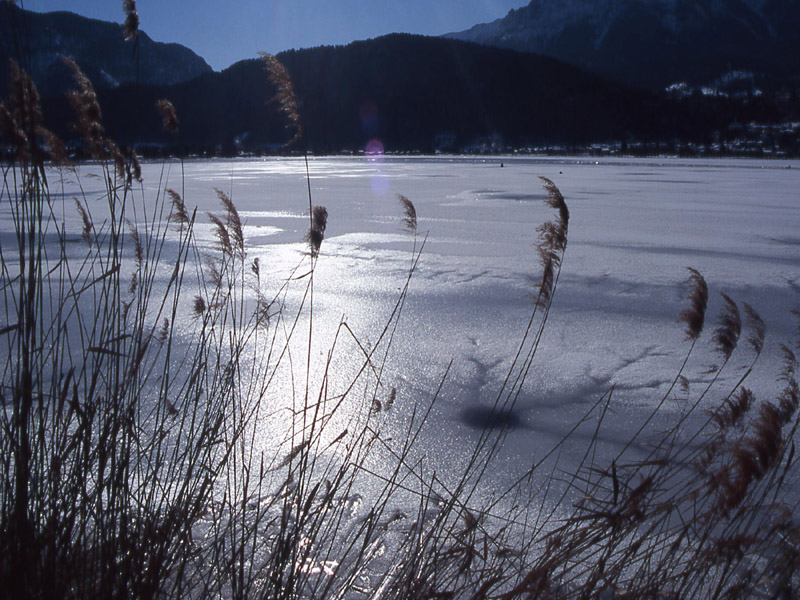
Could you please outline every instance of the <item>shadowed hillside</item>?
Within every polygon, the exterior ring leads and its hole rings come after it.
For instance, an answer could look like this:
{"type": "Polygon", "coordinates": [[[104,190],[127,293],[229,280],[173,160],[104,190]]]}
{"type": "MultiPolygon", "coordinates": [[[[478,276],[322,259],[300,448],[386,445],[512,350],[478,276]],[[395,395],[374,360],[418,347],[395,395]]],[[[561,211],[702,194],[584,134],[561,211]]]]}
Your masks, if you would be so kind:
{"type": "Polygon", "coordinates": [[[793,0],[702,0],[687,2],[676,0],[532,0],[527,6],[510,11],[504,18],[447,36],[469,41],[551,56],[632,85],[660,89],[677,82],[687,82],[693,85],[725,86],[730,78],[740,78],[745,74],[756,85],[764,89],[797,88],[800,71],[800,4],[793,0]]]}
{"type": "MultiPolygon", "coordinates": [[[[308,147],[316,151],[362,150],[370,139],[379,139],[388,150],[434,150],[437,144],[450,143],[458,148],[491,137],[498,143],[515,146],[551,142],[570,144],[635,137],[653,138],[678,132],[688,122],[667,102],[647,93],[630,90],[555,60],[457,41],[397,34],[340,47],[323,47],[280,54],[294,80],[305,125],[308,147]]],[[[193,151],[222,147],[252,149],[279,146],[292,136],[269,105],[274,94],[261,60],[242,61],[219,73],[208,73],[192,81],[174,86],[143,86],[135,94],[129,87],[103,91],[101,99],[108,131],[124,141],[167,143],[193,151]],[[174,103],[181,121],[181,133],[176,138],[164,134],[153,104],[164,96],[174,103]]],[[[57,98],[47,110],[56,129],[69,119],[66,102],[57,98]]]]}
{"type": "Polygon", "coordinates": [[[70,72],[61,59],[62,54],[76,61],[90,78],[97,89],[114,87],[139,80],[142,84],[167,85],[189,80],[211,70],[210,66],[190,49],[179,44],[155,42],[143,32],[138,32],[138,42],[124,39],[122,25],[83,17],[69,12],[37,13],[23,10],[5,0],[0,0],[0,91],[4,97],[7,83],[9,57],[20,63],[20,56],[25,67],[31,74],[42,96],[58,94],[71,82],[70,72]],[[138,73],[135,57],[138,52],[138,73]]]}

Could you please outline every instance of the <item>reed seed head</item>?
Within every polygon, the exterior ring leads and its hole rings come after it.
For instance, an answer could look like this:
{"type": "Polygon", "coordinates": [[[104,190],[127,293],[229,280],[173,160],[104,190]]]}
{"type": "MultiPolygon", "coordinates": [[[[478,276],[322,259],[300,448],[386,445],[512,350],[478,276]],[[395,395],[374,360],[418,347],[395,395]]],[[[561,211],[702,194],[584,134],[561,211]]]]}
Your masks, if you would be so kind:
{"type": "Polygon", "coordinates": [[[4,104],[0,104],[0,139],[4,139],[8,141],[10,147],[14,149],[15,155],[19,160],[27,160],[29,156],[28,138],[24,131],[19,125],[14,117],[4,104]]]}
{"type": "Polygon", "coordinates": [[[36,129],[36,136],[44,142],[42,149],[46,158],[58,164],[64,164],[68,163],[68,156],[66,148],[62,140],[47,128],[41,126],[36,129]]]}
{"type": "Polygon", "coordinates": [[[782,427],[784,423],[780,410],[770,402],[765,402],[761,405],[759,415],[755,425],[755,435],[750,441],[752,449],[758,458],[761,475],[765,474],[774,464],[779,454],[783,442],[782,433],[782,427]]]}
{"type": "Polygon", "coordinates": [[[316,205],[311,209],[311,222],[310,227],[304,238],[308,243],[312,257],[317,257],[324,237],[324,233],[327,226],[328,212],[324,206],[316,205]]]}
{"type": "Polygon", "coordinates": [[[168,318],[164,318],[158,332],[157,337],[157,341],[160,343],[164,343],[167,339],[169,334],[170,326],[170,322],[168,318]]]}
{"type": "Polygon", "coordinates": [[[266,298],[266,297],[259,293],[257,299],[255,313],[259,325],[263,326],[268,325],[272,317],[271,309],[274,303],[266,298]]]}
{"type": "Polygon", "coordinates": [[[417,230],[417,213],[414,204],[405,196],[398,194],[397,198],[404,210],[403,225],[406,231],[410,233],[415,234],[417,230]]]}
{"type": "Polygon", "coordinates": [[[763,320],[754,308],[747,303],[743,303],[747,324],[750,330],[750,334],[747,340],[758,356],[763,350],[766,332],[766,326],[763,320]]]}
{"type": "Polygon", "coordinates": [[[130,171],[130,175],[132,175],[133,179],[139,182],[143,181],[142,180],[142,174],[141,167],[136,150],[132,147],[128,149],[128,164],[130,171]]]}
{"type": "Polygon", "coordinates": [[[135,0],[123,0],[123,9],[125,13],[125,20],[123,26],[123,31],[124,39],[127,40],[135,39],[138,35],[138,31],[140,22],[135,0]]]}
{"type": "Polygon", "coordinates": [[[295,133],[286,145],[290,145],[302,138],[304,133],[302,121],[300,117],[299,104],[293,81],[286,67],[273,55],[264,52],[260,53],[265,65],[269,79],[276,89],[276,93],[272,100],[278,103],[279,109],[289,120],[289,127],[294,127],[295,133]]]}
{"type": "Polygon", "coordinates": [[[196,295],[193,301],[193,312],[196,317],[202,316],[206,310],[207,306],[205,301],[203,297],[199,295],[196,295]]]}
{"type": "Polygon", "coordinates": [[[711,416],[721,430],[737,425],[742,422],[743,418],[753,405],[754,399],[753,393],[747,388],[742,387],[736,395],[732,398],[727,398],[723,401],[723,405],[711,416]]]}
{"type": "Polygon", "coordinates": [[[220,217],[212,213],[208,212],[207,215],[211,221],[213,226],[213,231],[217,241],[218,248],[225,254],[231,254],[233,249],[231,238],[227,227],[220,217]]]}
{"type": "Polygon", "coordinates": [[[315,205],[312,209],[312,227],[318,230],[324,234],[326,229],[328,216],[328,212],[325,206],[315,205]]]}
{"type": "Polygon", "coordinates": [[[559,257],[551,250],[540,247],[538,250],[540,263],[542,270],[542,277],[539,286],[539,291],[537,305],[545,309],[552,299],[555,283],[555,272],[558,266],[559,257]]]}
{"type": "Polygon", "coordinates": [[[721,482],[722,496],[719,503],[729,509],[738,506],[746,497],[750,484],[761,479],[777,464],[784,446],[782,427],[787,422],[780,408],[769,402],[761,403],[758,416],[753,425],[753,434],[746,439],[737,443],[731,450],[732,466],[724,468],[716,479],[721,482]]]}
{"type": "Polygon", "coordinates": [[[205,265],[207,269],[207,281],[213,286],[218,289],[222,287],[222,274],[218,262],[214,257],[206,256],[205,259],[205,265]]]}
{"type": "Polygon", "coordinates": [[[795,353],[786,344],[779,344],[784,356],[782,369],[779,378],[780,381],[789,382],[795,378],[795,374],[797,369],[798,363],[795,353]]]}
{"type": "Polygon", "coordinates": [[[91,83],[75,61],[66,57],[61,58],[72,72],[77,89],[69,92],[68,96],[77,117],[76,129],[81,135],[87,145],[88,151],[90,156],[97,159],[104,159],[106,146],[104,136],[104,129],[102,125],[102,114],[96,93],[91,83]]]}
{"type": "Polygon", "coordinates": [[[717,327],[714,334],[714,341],[716,344],[716,350],[724,356],[725,360],[728,360],[737,346],[741,331],[741,319],[738,307],[734,301],[726,294],[722,293],[724,304],[720,314],[717,319],[717,327]]]}
{"type": "Polygon", "coordinates": [[[778,408],[782,422],[785,424],[789,423],[797,410],[800,399],[800,392],[797,381],[793,379],[787,383],[787,384],[778,399],[778,408]]]}
{"type": "Polygon", "coordinates": [[[12,60],[10,64],[13,113],[4,105],[0,105],[0,139],[6,138],[17,159],[24,162],[32,159],[39,163],[45,160],[51,160],[57,163],[67,163],[66,149],[62,141],[52,132],[43,126],[43,119],[38,91],[31,77],[12,60]]]}
{"type": "Polygon", "coordinates": [[[229,236],[230,244],[230,249],[242,254],[244,253],[244,240],[242,223],[237,209],[229,196],[224,192],[219,189],[215,188],[218,198],[224,209],[226,214],[225,221],[226,231],[229,236]]]}
{"type": "Polygon", "coordinates": [[[545,202],[548,206],[559,211],[559,219],[566,230],[569,220],[569,211],[563,195],[553,181],[546,177],[540,175],[540,179],[544,182],[544,187],[548,194],[548,196],[545,202]]]}
{"type": "Polygon", "coordinates": [[[697,270],[690,267],[688,269],[690,276],[690,288],[688,296],[690,307],[681,312],[679,316],[679,321],[686,324],[685,332],[688,340],[697,340],[703,329],[708,300],[708,288],[704,278],[697,270]]]}
{"type": "Polygon", "coordinates": [[[93,239],[92,233],[93,225],[88,213],[82,203],[76,198],[74,198],[75,204],[82,221],[82,231],[81,235],[83,240],[90,246],[91,246],[93,239]]]}
{"type": "Polygon", "coordinates": [[[385,403],[385,408],[388,410],[392,407],[396,399],[396,388],[392,387],[388,396],[385,403]]]}
{"type": "Polygon", "coordinates": [[[546,222],[537,227],[537,231],[540,237],[540,246],[551,249],[558,252],[564,252],[567,242],[567,232],[560,220],[556,222],[546,222]]]}
{"type": "Polygon", "coordinates": [[[164,98],[157,101],[156,106],[162,118],[162,129],[169,133],[179,133],[179,123],[176,111],[174,106],[170,100],[164,98]]]}
{"type": "Polygon", "coordinates": [[[30,75],[12,59],[10,63],[11,79],[11,89],[14,96],[14,116],[19,126],[26,134],[29,139],[41,124],[43,119],[38,91],[30,75]]]}
{"type": "Polygon", "coordinates": [[[143,264],[144,256],[144,252],[136,225],[126,218],[126,221],[130,234],[133,241],[137,268],[143,264]]]}
{"type": "Polygon", "coordinates": [[[113,159],[117,173],[120,177],[126,179],[126,185],[130,183],[129,170],[127,166],[127,163],[121,149],[112,141],[108,140],[106,144],[106,148],[113,159]]]}
{"type": "Polygon", "coordinates": [[[169,220],[177,224],[179,230],[183,230],[190,222],[189,216],[182,198],[177,192],[170,188],[166,190],[172,204],[172,210],[169,217],[169,220]]]}
{"type": "Polygon", "coordinates": [[[314,257],[318,256],[324,236],[322,232],[314,228],[310,228],[306,234],[305,238],[309,246],[311,254],[314,257]]]}
{"type": "Polygon", "coordinates": [[[546,177],[540,177],[547,192],[546,205],[559,211],[558,217],[555,222],[547,222],[537,228],[539,239],[537,246],[540,264],[542,268],[542,276],[539,286],[537,306],[545,308],[551,303],[557,276],[560,269],[567,242],[567,236],[569,213],[564,197],[554,183],[546,177]]]}

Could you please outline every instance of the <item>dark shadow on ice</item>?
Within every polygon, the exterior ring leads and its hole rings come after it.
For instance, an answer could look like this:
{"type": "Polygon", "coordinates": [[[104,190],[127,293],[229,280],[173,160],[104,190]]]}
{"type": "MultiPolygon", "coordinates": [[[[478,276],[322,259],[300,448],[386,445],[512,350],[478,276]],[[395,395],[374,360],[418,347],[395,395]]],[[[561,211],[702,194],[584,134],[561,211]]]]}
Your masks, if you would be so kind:
{"type": "Polygon", "coordinates": [[[501,193],[493,196],[492,195],[492,199],[500,200],[523,201],[540,201],[544,199],[544,196],[541,194],[519,193],[501,193]]]}
{"type": "Polygon", "coordinates": [[[486,428],[493,429],[505,428],[512,429],[518,429],[529,428],[520,415],[518,411],[510,410],[501,411],[493,410],[491,407],[479,406],[463,409],[460,414],[460,420],[469,427],[477,429],[482,429],[486,428]]]}

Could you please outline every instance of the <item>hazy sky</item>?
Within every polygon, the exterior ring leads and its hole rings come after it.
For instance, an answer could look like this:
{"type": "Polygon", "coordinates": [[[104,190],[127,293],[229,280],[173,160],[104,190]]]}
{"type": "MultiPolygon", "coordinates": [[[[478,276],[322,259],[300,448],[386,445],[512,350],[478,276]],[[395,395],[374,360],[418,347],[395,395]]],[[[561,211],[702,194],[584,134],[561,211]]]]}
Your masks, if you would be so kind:
{"type": "MultiPolygon", "coordinates": [[[[341,44],[394,32],[406,32],[433,35],[466,29],[475,24],[500,18],[510,10],[528,4],[528,0],[233,0],[226,2],[219,0],[136,0],[142,29],[155,40],[178,42],[190,47],[216,69],[224,68],[241,59],[255,57],[259,51],[276,53],[282,50],[329,44],[341,44]]],[[[69,10],[89,17],[118,22],[123,21],[122,0],[24,0],[19,3],[27,9],[42,12],[69,10]]]]}

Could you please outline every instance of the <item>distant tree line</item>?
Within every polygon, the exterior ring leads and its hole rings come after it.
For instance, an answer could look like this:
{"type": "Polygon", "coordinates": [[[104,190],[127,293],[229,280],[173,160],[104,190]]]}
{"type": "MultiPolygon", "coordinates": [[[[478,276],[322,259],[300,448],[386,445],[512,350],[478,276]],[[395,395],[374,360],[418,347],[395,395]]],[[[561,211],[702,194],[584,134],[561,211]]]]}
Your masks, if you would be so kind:
{"type": "MultiPolygon", "coordinates": [[[[291,51],[279,55],[294,80],[304,124],[306,149],[319,153],[364,150],[371,140],[378,140],[387,151],[402,152],[468,148],[481,140],[491,140],[500,148],[525,148],[553,144],[575,147],[601,142],[680,143],[709,144],[740,124],[755,121],[773,123],[800,120],[800,104],[796,93],[735,98],[696,95],[674,98],[622,86],[553,59],[446,39],[396,34],[343,46],[291,51]]],[[[208,72],[190,81],[171,86],[129,85],[100,91],[100,99],[108,132],[124,143],[138,145],[146,151],[185,154],[235,154],[241,152],[271,153],[293,151],[282,146],[292,136],[273,101],[275,93],[260,59],[242,61],[221,72],[208,72]],[[169,98],[175,106],[181,123],[179,134],[164,133],[155,104],[159,98],[169,98]]],[[[69,139],[70,108],[66,100],[59,95],[47,99],[44,111],[53,129],[69,139]]],[[[797,133],[781,143],[797,152],[797,133]]]]}

